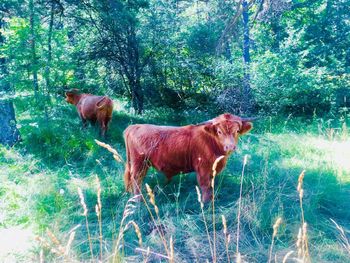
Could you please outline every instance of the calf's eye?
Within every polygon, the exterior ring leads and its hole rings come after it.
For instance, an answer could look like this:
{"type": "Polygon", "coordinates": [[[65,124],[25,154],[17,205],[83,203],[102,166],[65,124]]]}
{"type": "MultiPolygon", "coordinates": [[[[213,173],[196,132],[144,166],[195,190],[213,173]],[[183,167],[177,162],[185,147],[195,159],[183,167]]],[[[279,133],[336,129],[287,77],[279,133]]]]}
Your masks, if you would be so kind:
{"type": "Polygon", "coordinates": [[[218,129],[217,133],[219,134],[217,135],[221,135],[222,133],[222,131],[218,129]]]}

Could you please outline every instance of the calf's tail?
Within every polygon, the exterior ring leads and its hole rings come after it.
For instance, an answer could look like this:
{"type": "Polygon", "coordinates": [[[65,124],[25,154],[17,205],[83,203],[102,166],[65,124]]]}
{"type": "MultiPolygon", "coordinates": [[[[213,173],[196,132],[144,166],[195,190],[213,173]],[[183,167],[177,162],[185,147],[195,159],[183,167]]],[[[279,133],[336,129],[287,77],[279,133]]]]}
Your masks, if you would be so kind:
{"type": "Polygon", "coordinates": [[[106,96],[105,96],[96,103],[97,109],[101,111],[102,110],[106,111],[107,115],[112,115],[113,107],[113,103],[111,99],[106,96]]]}

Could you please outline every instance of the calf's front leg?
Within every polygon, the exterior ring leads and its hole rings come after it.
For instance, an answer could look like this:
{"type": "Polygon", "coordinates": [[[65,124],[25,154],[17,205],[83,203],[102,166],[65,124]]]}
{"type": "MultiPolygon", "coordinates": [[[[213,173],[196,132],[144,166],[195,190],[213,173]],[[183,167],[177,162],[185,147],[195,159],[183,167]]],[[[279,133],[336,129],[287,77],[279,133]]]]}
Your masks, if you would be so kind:
{"type": "Polygon", "coordinates": [[[207,169],[199,168],[197,172],[197,180],[199,185],[201,189],[202,195],[202,201],[205,202],[210,202],[208,201],[212,200],[212,195],[211,178],[210,169],[207,169]]]}

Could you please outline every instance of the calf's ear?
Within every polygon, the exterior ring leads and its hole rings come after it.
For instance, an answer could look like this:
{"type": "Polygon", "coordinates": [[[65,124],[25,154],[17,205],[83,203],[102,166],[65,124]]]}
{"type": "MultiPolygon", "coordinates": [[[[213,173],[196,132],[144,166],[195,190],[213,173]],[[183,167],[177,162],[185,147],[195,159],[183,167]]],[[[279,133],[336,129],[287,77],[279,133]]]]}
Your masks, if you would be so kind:
{"type": "Polygon", "coordinates": [[[239,132],[242,135],[248,132],[253,128],[253,124],[251,122],[243,121],[242,124],[242,126],[239,132]]]}
{"type": "Polygon", "coordinates": [[[211,133],[216,133],[216,127],[213,123],[209,122],[204,126],[205,131],[211,133]]]}

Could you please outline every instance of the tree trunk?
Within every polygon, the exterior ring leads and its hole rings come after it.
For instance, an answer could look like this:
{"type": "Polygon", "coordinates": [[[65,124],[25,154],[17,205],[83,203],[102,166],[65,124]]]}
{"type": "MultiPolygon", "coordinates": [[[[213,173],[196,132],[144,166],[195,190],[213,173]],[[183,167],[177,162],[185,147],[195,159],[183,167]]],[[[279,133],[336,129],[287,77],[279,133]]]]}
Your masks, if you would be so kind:
{"type": "Polygon", "coordinates": [[[51,4],[50,17],[48,35],[48,40],[47,45],[48,49],[47,58],[47,64],[45,69],[45,73],[46,91],[48,97],[51,88],[50,77],[50,73],[52,57],[52,35],[53,31],[54,15],[54,10],[55,4],[53,0],[51,2],[51,4]]]}
{"type": "Polygon", "coordinates": [[[243,114],[250,114],[252,110],[252,106],[253,106],[251,89],[250,84],[250,45],[249,22],[249,11],[248,2],[247,0],[243,0],[242,4],[243,10],[242,14],[243,18],[243,55],[244,71],[243,84],[242,99],[242,103],[241,110],[243,114]]]}
{"type": "Polygon", "coordinates": [[[39,100],[38,96],[39,90],[38,80],[37,69],[37,65],[36,46],[35,30],[34,26],[35,22],[34,21],[34,0],[30,0],[29,2],[30,18],[30,40],[31,46],[32,64],[33,84],[34,92],[37,103],[39,100]]]}
{"type": "MultiPolygon", "coordinates": [[[[13,146],[20,139],[20,135],[18,130],[16,126],[16,122],[13,104],[10,100],[3,98],[5,96],[1,96],[0,101],[0,144],[8,145],[9,146],[13,146]]],[[[1,90],[3,88],[1,87],[0,87],[1,90]]]]}
{"type": "MultiPolygon", "coordinates": [[[[16,122],[13,104],[11,100],[5,96],[11,96],[11,89],[9,84],[6,79],[6,75],[8,74],[6,63],[6,59],[4,57],[0,57],[0,79],[3,79],[0,83],[0,144],[12,146],[20,139],[20,135],[18,130],[16,126],[16,122]]],[[[4,42],[5,40],[1,32],[3,32],[4,28],[4,24],[3,17],[0,17],[0,47],[4,42]]]]}
{"type": "Polygon", "coordinates": [[[135,76],[135,78],[129,75],[128,76],[128,82],[131,93],[131,98],[132,106],[137,114],[142,114],[144,109],[144,97],[141,84],[140,77],[135,76]]]}
{"type": "Polygon", "coordinates": [[[131,92],[132,100],[132,104],[137,114],[142,114],[144,109],[143,110],[144,104],[144,96],[141,83],[141,69],[139,53],[139,48],[136,36],[135,28],[132,25],[130,28],[129,35],[127,41],[128,47],[129,67],[129,71],[128,78],[131,92]]]}
{"type": "Polygon", "coordinates": [[[144,97],[142,91],[142,89],[141,84],[139,79],[137,79],[133,88],[134,92],[134,103],[137,105],[136,108],[134,107],[136,110],[137,114],[142,114],[144,109],[143,110],[144,97]]]}
{"type": "Polygon", "coordinates": [[[42,92],[45,99],[44,102],[44,109],[46,121],[47,121],[46,124],[48,124],[49,118],[48,109],[48,105],[52,104],[51,103],[50,94],[51,87],[50,76],[51,67],[52,55],[52,35],[53,31],[54,15],[55,1],[51,0],[50,17],[49,23],[48,38],[47,46],[48,48],[47,57],[47,61],[45,69],[45,76],[46,90],[42,92]]]}
{"type": "Polygon", "coordinates": [[[229,41],[227,41],[223,44],[225,45],[224,50],[224,54],[225,58],[229,60],[230,63],[232,63],[232,56],[231,49],[229,43],[229,41]]]}

